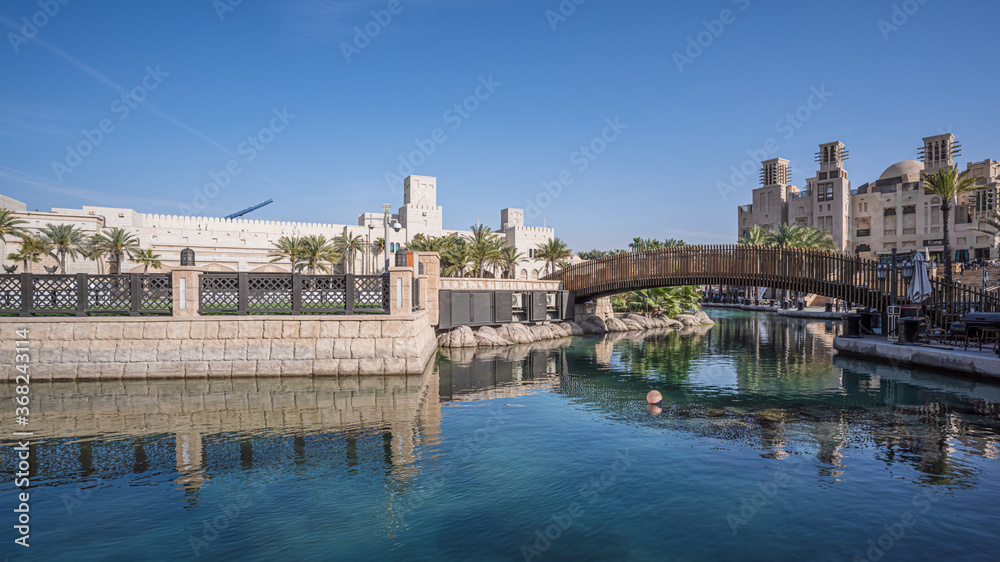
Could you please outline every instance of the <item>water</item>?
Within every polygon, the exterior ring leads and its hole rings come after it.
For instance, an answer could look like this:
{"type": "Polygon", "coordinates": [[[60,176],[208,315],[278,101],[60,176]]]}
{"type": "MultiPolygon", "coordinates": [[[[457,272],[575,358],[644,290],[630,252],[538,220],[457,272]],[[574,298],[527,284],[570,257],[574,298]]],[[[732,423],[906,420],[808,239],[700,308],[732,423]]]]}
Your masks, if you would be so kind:
{"type": "Polygon", "coordinates": [[[718,560],[723,559],[846,560],[993,560],[1000,551],[1000,462],[1000,387],[833,357],[831,324],[738,312],[715,312],[720,325],[686,332],[586,338],[501,350],[444,352],[426,375],[367,379],[167,381],[32,385],[32,428],[43,442],[32,450],[30,550],[13,545],[14,453],[9,440],[2,448],[0,497],[8,515],[3,554],[14,560],[327,560],[500,560],[521,559],[718,560]],[[662,410],[647,409],[644,396],[652,388],[663,393],[662,410]]]}

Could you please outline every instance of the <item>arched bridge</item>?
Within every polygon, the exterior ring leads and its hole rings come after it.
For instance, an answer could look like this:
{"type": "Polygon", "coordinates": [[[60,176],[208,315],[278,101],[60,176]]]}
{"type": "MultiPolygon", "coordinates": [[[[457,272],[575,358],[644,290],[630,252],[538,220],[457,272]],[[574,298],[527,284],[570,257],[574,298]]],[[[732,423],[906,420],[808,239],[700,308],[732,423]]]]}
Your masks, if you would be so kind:
{"type": "MultiPolygon", "coordinates": [[[[574,292],[577,302],[628,291],[667,286],[700,285],[723,285],[745,287],[763,287],[820,295],[856,303],[861,306],[884,310],[890,305],[890,278],[878,279],[876,261],[842,253],[767,246],[735,245],[687,246],[639,252],[616,254],[578,264],[544,278],[562,281],[564,289],[574,292]]],[[[1000,310],[1000,296],[932,280],[932,297],[925,305],[929,310],[951,318],[975,307],[979,310],[1000,310]]],[[[906,295],[906,283],[898,276],[897,295],[906,295]]]]}

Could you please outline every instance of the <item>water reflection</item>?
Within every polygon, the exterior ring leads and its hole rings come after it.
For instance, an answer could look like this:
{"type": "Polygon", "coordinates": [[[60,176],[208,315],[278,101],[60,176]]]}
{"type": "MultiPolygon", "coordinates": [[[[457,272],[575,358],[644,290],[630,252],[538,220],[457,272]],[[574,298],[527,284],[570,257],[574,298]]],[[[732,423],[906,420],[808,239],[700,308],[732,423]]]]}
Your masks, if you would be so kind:
{"type": "Polygon", "coordinates": [[[837,329],[829,323],[801,321],[772,315],[730,314],[718,326],[687,331],[607,336],[593,348],[597,372],[586,361],[571,361],[572,376],[561,388],[566,395],[621,422],[659,428],[754,449],[763,457],[782,458],[792,454],[804,454],[815,458],[819,476],[836,480],[850,471],[851,450],[874,449],[875,458],[891,466],[908,465],[920,473],[919,481],[935,485],[974,486],[979,475],[969,457],[996,458],[1000,433],[1000,388],[832,356],[832,341],[837,329]],[[652,388],[662,392],[665,400],[657,408],[646,407],[643,397],[652,388]]]}

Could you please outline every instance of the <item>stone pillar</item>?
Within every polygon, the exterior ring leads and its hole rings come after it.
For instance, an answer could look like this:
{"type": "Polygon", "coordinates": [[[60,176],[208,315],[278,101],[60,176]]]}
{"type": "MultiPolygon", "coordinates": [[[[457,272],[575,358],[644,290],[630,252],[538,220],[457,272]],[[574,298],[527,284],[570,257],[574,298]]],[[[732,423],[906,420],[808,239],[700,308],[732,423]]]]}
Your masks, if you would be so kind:
{"type": "Polygon", "coordinates": [[[409,267],[390,267],[390,285],[389,289],[390,297],[390,316],[412,316],[412,311],[411,298],[413,274],[413,269],[409,267]]]}
{"type": "Polygon", "coordinates": [[[197,317],[199,305],[199,277],[202,269],[197,267],[176,267],[171,270],[172,279],[173,317],[186,318],[197,317]]]}
{"type": "Polygon", "coordinates": [[[438,253],[434,252],[418,252],[417,256],[419,263],[424,264],[424,274],[420,276],[421,282],[421,308],[429,311],[428,312],[431,324],[436,326],[439,322],[439,298],[438,294],[440,287],[440,257],[438,253]]]}

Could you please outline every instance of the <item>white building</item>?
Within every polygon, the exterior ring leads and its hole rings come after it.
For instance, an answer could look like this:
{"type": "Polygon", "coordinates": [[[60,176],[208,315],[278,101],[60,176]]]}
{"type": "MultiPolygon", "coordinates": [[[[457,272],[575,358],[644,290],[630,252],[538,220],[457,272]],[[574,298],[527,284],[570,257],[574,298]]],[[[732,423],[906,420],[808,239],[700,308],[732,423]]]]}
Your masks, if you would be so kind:
{"type": "MultiPolygon", "coordinates": [[[[0,195],[0,207],[15,211],[17,217],[27,221],[23,228],[36,231],[48,224],[73,223],[87,236],[119,226],[137,236],[142,248],[151,248],[161,256],[164,271],[180,264],[180,251],[190,247],[195,252],[197,264],[211,271],[288,272],[289,263],[272,263],[269,254],[281,236],[324,235],[330,240],[346,231],[365,240],[368,247],[384,234],[383,211],[360,213],[356,225],[308,223],[150,214],[124,208],[85,206],[81,209],[53,208],[51,212],[28,211],[22,202],[0,195]]],[[[420,233],[428,238],[449,235],[470,236],[470,231],[445,229],[443,223],[443,208],[437,205],[436,177],[410,176],[404,180],[404,203],[390,218],[403,226],[398,233],[391,229],[387,243],[390,253],[390,263],[395,264],[394,254],[420,233]]],[[[503,209],[501,213],[501,226],[495,232],[526,256],[518,266],[517,278],[536,279],[545,274],[546,262],[534,258],[536,246],[554,238],[554,228],[525,227],[523,209],[503,209]]],[[[383,271],[385,254],[371,252],[355,257],[354,272],[358,274],[377,273],[383,271]]],[[[69,272],[99,273],[99,263],[79,257],[69,265],[69,272]]],[[[55,266],[55,261],[50,258],[32,267],[34,272],[43,272],[42,265],[55,266]]],[[[19,242],[15,239],[8,240],[5,255],[17,250],[19,242]]],[[[135,262],[125,264],[123,271],[143,271],[135,262]]]]}

